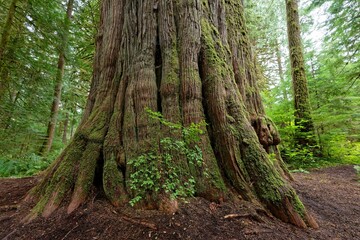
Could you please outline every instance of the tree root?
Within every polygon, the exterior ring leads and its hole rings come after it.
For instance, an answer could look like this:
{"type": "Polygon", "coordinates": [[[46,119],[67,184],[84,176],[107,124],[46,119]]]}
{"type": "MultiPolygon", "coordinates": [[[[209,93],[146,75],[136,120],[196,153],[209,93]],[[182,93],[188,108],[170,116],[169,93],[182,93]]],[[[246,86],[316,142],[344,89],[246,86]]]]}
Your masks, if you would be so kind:
{"type": "Polygon", "coordinates": [[[229,214],[224,216],[224,219],[228,219],[241,218],[250,218],[258,222],[263,223],[265,222],[258,214],[248,213],[244,214],[229,214]]]}
{"type": "Polygon", "coordinates": [[[131,223],[140,225],[144,226],[153,230],[158,230],[158,228],[155,224],[139,220],[134,219],[126,216],[120,216],[120,218],[131,223]]]}
{"type": "Polygon", "coordinates": [[[290,191],[290,195],[283,198],[280,204],[267,204],[268,208],[274,216],[285,222],[291,223],[301,228],[305,228],[310,227],[318,230],[319,226],[316,221],[307,211],[301,202],[296,195],[294,191],[290,191]]]}

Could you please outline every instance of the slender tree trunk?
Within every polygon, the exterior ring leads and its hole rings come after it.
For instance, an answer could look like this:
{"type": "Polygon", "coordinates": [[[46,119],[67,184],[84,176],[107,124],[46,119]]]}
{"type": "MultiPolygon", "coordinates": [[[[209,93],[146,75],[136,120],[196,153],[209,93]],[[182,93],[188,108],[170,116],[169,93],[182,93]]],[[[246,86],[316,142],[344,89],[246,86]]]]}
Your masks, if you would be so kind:
{"type": "Polygon", "coordinates": [[[10,35],[11,30],[12,28],[15,15],[16,7],[18,0],[12,0],[12,1],[9,8],[6,20],[1,37],[0,46],[0,63],[3,59],[3,55],[7,45],[10,35]]]}
{"type": "Polygon", "coordinates": [[[68,38],[71,19],[73,8],[74,0],[69,0],[67,5],[67,9],[66,14],[64,21],[64,27],[61,34],[61,42],[59,52],[59,57],[57,67],[56,79],[55,84],[53,100],[51,108],[50,119],[47,129],[47,134],[44,142],[40,150],[41,155],[46,155],[51,149],[54,138],[57,119],[61,97],[62,86],[63,82],[63,77],[65,65],[65,56],[68,43],[68,38]]]}
{"type": "MultiPolygon", "coordinates": [[[[163,0],[135,1],[106,0],[102,2],[99,36],[96,41],[96,50],[93,79],[84,116],[71,142],[46,173],[42,181],[28,195],[38,200],[29,219],[40,214],[47,217],[71,194],[67,212],[72,212],[87,200],[90,190],[96,186],[101,189],[112,204],[117,206],[126,204],[135,195],[130,186],[130,176],[139,169],[128,162],[155,149],[161,154],[159,140],[167,137],[181,139],[182,135],[168,129],[149,117],[145,109],[160,111],[165,118],[185,126],[205,120],[208,124],[198,144],[204,154],[202,166],[194,166],[182,158],[173,158],[169,161],[194,177],[196,195],[214,201],[231,200],[236,201],[245,200],[267,209],[284,221],[303,227],[317,227],[315,220],[309,215],[293,189],[284,178],[287,171],[278,155],[276,146],[280,140],[274,124],[265,115],[256,82],[259,74],[245,25],[243,7],[240,1],[192,0],[181,1],[163,0]],[[278,158],[270,160],[268,153],[274,152],[278,158]]],[[[139,207],[166,209],[168,195],[163,191],[159,193],[153,190],[140,202],[139,207]]]]}
{"type": "Polygon", "coordinates": [[[280,79],[280,84],[283,88],[282,90],[283,98],[286,102],[288,101],[288,97],[286,89],[284,86],[285,86],[285,81],[283,68],[282,63],[280,47],[278,40],[277,38],[275,43],[276,47],[276,55],[277,59],[278,71],[280,79]]]}
{"type": "Polygon", "coordinates": [[[74,132],[75,126],[74,126],[75,124],[75,120],[74,115],[71,119],[70,133],[70,137],[71,139],[74,135],[74,132]]]}
{"type": "Polygon", "coordinates": [[[16,107],[16,105],[20,96],[21,92],[22,91],[16,91],[18,92],[14,92],[11,101],[12,99],[10,107],[9,116],[5,119],[8,119],[5,121],[4,128],[5,130],[9,129],[11,126],[12,120],[11,122],[13,115],[13,113],[16,107]]]}
{"type": "Polygon", "coordinates": [[[305,71],[305,65],[301,40],[301,36],[298,5],[298,0],[285,0],[286,4],[289,50],[291,65],[292,79],[294,95],[295,121],[295,125],[298,127],[296,133],[296,139],[297,144],[302,145],[312,146],[316,145],[316,140],[315,138],[313,121],[311,117],[311,113],[307,81],[305,71]]]}
{"type": "MultiPolygon", "coordinates": [[[[323,127],[323,123],[321,123],[315,128],[315,132],[317,135],[318,143],[320,152],[323,153],[323,148],[324,148],[322,140],[322,135],[324,131],[323,127]]],[[[319,92],[317,86],[315,86],[315,90],[316,102],[316,109],[319,109],[321,106],[320,101],[321,103],[321,97],[320,99],[319,92]]],[[[313,59],[311,59],[311,73],[313,80],[316,80],[316,72],[313,59]]]]}
{"type": "MultiPolygon", "coordinates": [[[[0,72],[1,74],[3,70],[4,58],[4,53],[6,49],[9,39],[15,15],[16,9],[16,5],[18,1],[19,0],[13,0],[10,4],[5,24],[3,28],[3,30],[1,34],[0,47],[0,72]]],[[[4,97],[6,86],[6,78],[3,78],[0,74],[0,102],[1,102],[3,95],[4,97]]]]}
{"type": "Polygon", "coordinates": [[[67,142],[68,129],[69,121],[69,113],[66,113],[66,114],[63,126],[63,131],[62,140],[63,144],[66,144],[67,142]]]}
{"type": "MultiPolygon", "coordinates": [[[[11,72],[10,72],[8,67],[4,67],[0,73],[0,77],[4,84],[5,85],[1,86],[5,88],[2,91],[3,96],[0,96],[0,105],[4,108],[0,118],[0,128],[5,129],[5,130],[10,128],[12,124],[12,120],[15,109],[16,109],[18,100],[21,94],[21,90],[12,90],[11,72]]],[[[10,65],[16,64],[17,60],[15,54],[10,53],[12,54],[7,54],[7,57],[12,60],[6,63],[10,65]]],[[[21,84],[23,82],[20,82],[20,86],[21,84]]]]}

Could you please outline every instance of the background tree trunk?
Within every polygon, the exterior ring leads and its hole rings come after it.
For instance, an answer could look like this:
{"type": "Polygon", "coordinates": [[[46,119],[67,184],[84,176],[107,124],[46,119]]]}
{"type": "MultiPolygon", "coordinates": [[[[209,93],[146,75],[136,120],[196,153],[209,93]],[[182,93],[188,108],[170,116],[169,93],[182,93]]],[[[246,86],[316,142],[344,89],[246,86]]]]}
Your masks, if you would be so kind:
{"type": "Polygon", "coordinates": [[[280,47],[280,43],[279,45],[278,39],[276,39],[275,46],[276,52],[276,56],[278,71],[280,79],[280,86],[282,86],[283,87],[282,92],[283,98],[286,103],[288,100],[288,96],[286,88],[284,87],[285,85],[284,70],[283,70],[281,54],[280,47]]]}
{"type": "Polygon", "coordinates": [[[12,0],[11,4],[10,4],[6,20],[5,25],[4,25],[1,37],[0,46],[0,63],[2,60],[2,58],[8,42],[10,34],[14,19],[15,16],[16,6],[18,0],[12,0]]]}
{"type": "Polygon", "coordinates": [[[55,134],[56,125],[59,109],[60,102],[62,89],[63,79],[65,64],[65,56],[68,43],[68,38],[71,19],[73,8],[74,0],[69,0],[67,4],[67,8],[66,15],[64,21],[64,27],[61,31],[61,42],[59,48],[59,57],[57,66],[57,70],[55,83],[53,100],[51,108],[50,116],[50,120],[48,124],[47,130],[47,134],[44,142],[40,150],[41,155],[46,155],[51,149],[55,134]]]}
{"type": "Polygon", "coordinates": [[[6,49],[9,39],[15,15],[16,9],[16,5],[18,1],[19,0],[12,0],[11,4],[10,4],[5,24],[3,28],[3,30],[1,34],[0,47],[0,103],[5,93],[7,78],[7,74],[6,72],[3,76],[3,64],[4,64],[3,60],[4,53],[6,49]]]}
{"type": "MultiPolygon", "coordinates": [[[[260,76],[248,38],[243,15],[243,7],[240,1],[180,1],[162,0],[136,1],[102,0],[99,35],[96,41],[96,50],[93,79],[84,116],[72,141],[49,169],[41,182],[29,195],[38,199],[31,218],[40,213],[45,217],[51,214],[70,193],[71,198],[68,208],[69,214],[86,200],[91,188],[97,187],[103,190],[106,196],[115,206],[126,204],[134,195],[129,183],[130,177],[137,169],[129,165],[129,161],[156,148],[160,151],[159,140],[168,137],[181,139],[182,135],[167,130],[165,126],[150,118],[145,110],[160,111],[166,119],[187,126],[204,120],[208,123],[199,145],[203,153],[203,165],[193,166],[183,158],[172,159],[174,165],[180,166],[184,172],[190,172],[196,182],[196,195],[213,201],[232,200],[246,200],[268,209],[282,220],[303,227],[317,227],[316,223],[306,210],[293,189],[284,178],[288,173],[277,151],[277,145],[280,140],[274,124],[265,115],[256,82],[260,76]],[[271,161],[267,152],[275,156],[271,161]]],[[[141,207],[160,208],[166,195],[153,192],[140,203],[141,207]]]]}
{"type": "Polygon", "coordinates": [[[63,123],[62,141],[63,144],[66,144],[67,142],[68,137],[67,137],[68,135],[68,131],[69,119],[69,115],[68,111],[65,115],[65,119],[63,123]]]}
{"type": "Polygon", "coordinates": [[[297,0],[286,0],[287,23],[289,50],[290,59],[291,65],[292,79],[294,95],[295,123],[297,127],[295,139],[300,146],[302,145],[315,146],[316,142],[313,122],[311,116],[310,102],[305,69],[305,65],[301,40],[301,35],[297,0]]]}

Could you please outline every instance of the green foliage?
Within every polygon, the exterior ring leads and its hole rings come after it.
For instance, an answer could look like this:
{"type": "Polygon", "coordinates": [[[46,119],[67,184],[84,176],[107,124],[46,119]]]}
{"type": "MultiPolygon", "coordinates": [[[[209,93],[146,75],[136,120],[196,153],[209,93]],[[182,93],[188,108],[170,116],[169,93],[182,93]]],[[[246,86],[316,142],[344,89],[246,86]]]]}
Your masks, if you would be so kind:
{"type": "MultiPolygon", "coordinates": [[[[15,14],[15,19],[11,26],[9,41],[0,60],[0,158],[17,161],[39,151],[45,135],[50,114],[50,109],[53,96],[59,50],[59,44],[63,35],[62,26],[66,9],[66,1],[54,0],[56,1],[17,1],[17,6],[15,14]]],[[[99,0],[81,1],[76,0],[71,24],[68,48],[65,55],[66,62],[59,115],[57,128],[52,151],[56,152],[64,146],[61,142],[64,130],[64,121],[68,121],[68,135],[72,135],[78,124],[84,107],[92,73],[92,63],[95,48],[94,43],[97,24],[99,20],[99,0]]],[[[0,5],[0,38],[4,28],[4,22],[11,1],[3,1],[0,5]]]]}
{"type": "Polygon", "coordinates": [[[157,120],[164,126],[176,132],[180,129],[182,136],[180,139],[173,137],[165,137],[160,139],[159,145],[155,147],[152,151],[142,154],[126,163],[136,170],[130,176],[130,188],[133,192],[135,197],[129,202],[133,206],[149,194],[164,193],[168,195],[173,199],[189,197],[195,195],[195,179],[191,176],[190,172],[185,170],[185,166],[182,166],[180,159],[184,159],[191,166],[199,167],[203,165],[202,150],[196,145],[200,139],[200,135],[204,132],[201,130],[206,123],[202,122],[196,124],[192,123],[189,127],[185,127],[180,124],[170,122],[163,118],[161,114],[147,109],[150,118],[157,120]]]}
{"type": "Polygon", "coordinates": [[[300,147],[296,148],[292,148],[288,150],[283,151],[283,156],[285,160],[288,164],[292,165],[292,168],[305,168],[316,163],[316,157],[314,157],[313,153],[310,148],[306,147],[300,147]]]}
{"type": "Polygon", "coordinates": [[[306,66],[308,83],[312,108],[312,118],[314,122],[319,148],[322,152],[322,157],[315,156],[304,146],[296,146],[293,141],[296,130],[293,117],[293,106],[291,93],[290,76],[288,68],[284,71],[284,76],[282,80],[280,62],[276,63],[274,53],[280,49],[280,57],[284,55],[284,51],[281,47],[280,27],[277,32],[274,27],[278,24],[284,27],[280,16],[274,17],[274,21],[267,21],[266,14],[258,14],[266,10],[265,12],[276,12],[281,15],[282,9],[272,9],[276,6],[270,1],[253,2],[258,6],[248,8],[256,18],[252,18],[252,24],[268,24],[273,29],[274,34],[269,37],[260,30],[253,34],[264,70],[268,80],[268,88],[262,93],[268,115],[272,118],[278,127],[282,141],[281,146],[283,157],[292,169],[303,169],[340,164],[360,164],[360,153],[360,115],[357,111],[360,107],[360,100],[359,96],[360,88],[359,74],[360,52],[358,48],[359,30],[359,21],[356,21],[360,5],[354,0],[319,0],[301,4],[300,7],[310,3],[310,8],[302,9],[302,25],[306,66]],[[326,18],[322,25],[319,33],[326,32],[321,44],[315,44],[313,34],[309,34],[316,22],[315,16],[311,11],[315,9],[324,14],[322,19],[326,18]],[[276,34],[280,44],[280,46],[265,43],[271,39],[276,39],[276,34]],[[260,9],[259,12],[251,9],[260,9]],[[309,35],[313,39],[309,41],[309,35]]]}
{"type": "Polygon", "coordinates": [[[328,135],[324,135],[322,139],[325,140],[324,146],[327,151],[326,154],[332,158],[338,159],[345,164],[360,164],[360,142],[357,142],[349,140],[347,135],[341,134],[326,134],[328,135]]]}
{"type": "MultiPolygon", "coordinates": [[[[276,91],[281,89],[274,89],[274,85],[285,80],[283,74],[285,64],[283,62],[284,57],[287,56],[286,20],[285,5],[285,1],[255,0],[249,0],[244,2],[247,25],[249,29],[250,38],[255,44],[256,56],[266,81],[258,81],[259,88],[265,91],[265,87],[271,88],[271,91],[276,91]]],[[[280,90],[283,95],[286,99],[289,90],[284,88],[280,90]]]]}
{"type": "Polygon", "coordinates": [[[54,152],[53,154],[48,156],[45,158],[35,154],[31,154],[17,159],[15,159],[11,156],[7,158],[2,157],[0,160],[0,177],[18,177],[31,176],[36,174],[46,169],[52,162],[58,154],[58,152],[54,152]]]}
{"type": "Polygon", "coordinates": [[[310,12],[315,9],[321,9],[325,12],[327,19],[323,24],[322,29],[327,32],[323,42],[322,48],[315,51],[307,49],[309,61],[311,71],[308,75],[313,112],[313,116],[319,137],[319,143],[325,155],[329,159],[337,159],[337,161],[347,164],[360,164],[360,115],[357,110],[360,109],[360,96],[359,98],[360,86],[359,82],[360,56],[359,47],[357,43],[359,38],[359,21],[356,21],[360,8],[358,1],[350,0],[342,0],[338,1],[328,0],[317,0],[311,4],[308,10],[310,12]]]}
{"type": "MultiPolygon", "coordinates": [[[[278,127],[279,132],[282,140],[280,148],[282,157],[285,162],[290,165],[290,169],[308,168],[308,166],[313,166],[317,164],[319,160],[314,154],[314,148],[318,148],[318,146],[301,146],[297,145],[295,139],[299,134],[299,126],[295,125],[294,111],[290,101],[283,100],[277,104],[270,104],[267,112],[268,114],[278,127]]],[[[268,96],[264,97],[265,103],[273,101],[269,94],[268,96]]],[[[304,132],[302,138],[311,137],[309,133],[308,137],[304,132]]]]}

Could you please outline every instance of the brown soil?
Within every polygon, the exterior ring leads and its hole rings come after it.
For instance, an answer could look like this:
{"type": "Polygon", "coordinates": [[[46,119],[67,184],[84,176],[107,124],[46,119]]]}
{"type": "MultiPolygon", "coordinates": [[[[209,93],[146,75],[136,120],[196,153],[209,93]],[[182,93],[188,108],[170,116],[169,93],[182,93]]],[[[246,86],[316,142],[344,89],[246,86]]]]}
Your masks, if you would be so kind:
{"type": "Polygon", "coordinates": [[[94,199],[73,214],[67,215],[64,208],[60,209],[47,219],[39,218],[25,225],[20,222],[29,211],[29,206],[19,204],[24,195],[37,182],[36,178],[8,179],[0,179],[0,239],[49,239],[53,240],[74,239],[195,239],[322,239],[360,239],[360,185],[357,181],[355,172],[352,166],[340,166],[314,171],[309,174],[301,173],[294,174],[295,180],[293,184],[305,204],[315,217],[320,225],[319,230],[307,229],[300,229],[268,216],[263,212],[246,205],[236,206],[226,203],[218,205],[199,198],[181,204],[179,212],[173,215],[168,215],[155,211],[137,211],[130,209],[124,209],[114,208],[98,195],[94,199]]]}

